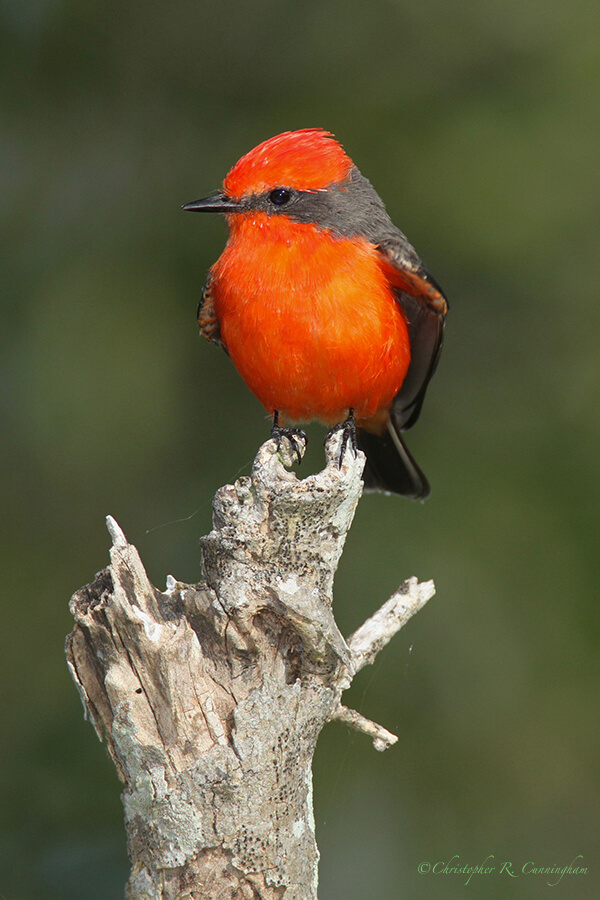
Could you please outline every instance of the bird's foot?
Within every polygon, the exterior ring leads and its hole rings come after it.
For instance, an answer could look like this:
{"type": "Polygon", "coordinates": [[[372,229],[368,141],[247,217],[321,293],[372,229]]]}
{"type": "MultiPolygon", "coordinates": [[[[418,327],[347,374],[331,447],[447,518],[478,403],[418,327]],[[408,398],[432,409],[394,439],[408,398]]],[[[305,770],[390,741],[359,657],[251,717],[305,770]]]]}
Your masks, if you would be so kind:
{"type": "Polygon", "coordinates": [[[276,443],[278,451],[282,449],[282,443],[284,439],[288,442],[293,455],[300,465],[308,440],[306,433],[301,428],[287,427],[283,427],[278,424],[278,414],[276,410],[273,417],[273,423],[271,429],[271,437],[276,443]]]}
{"type": "Polygon", "coordinates": [[[325,444],[331,436],[339,431],[342,431],[342,438],[339,451],[338,466],[341,469],[346,449],[350,446],[356,458],[358,451],[357,431],[354,416],[354,410],[350,409],[348,417],[345,421],[336,425],[330,429],[326,436],[325,444]]]}

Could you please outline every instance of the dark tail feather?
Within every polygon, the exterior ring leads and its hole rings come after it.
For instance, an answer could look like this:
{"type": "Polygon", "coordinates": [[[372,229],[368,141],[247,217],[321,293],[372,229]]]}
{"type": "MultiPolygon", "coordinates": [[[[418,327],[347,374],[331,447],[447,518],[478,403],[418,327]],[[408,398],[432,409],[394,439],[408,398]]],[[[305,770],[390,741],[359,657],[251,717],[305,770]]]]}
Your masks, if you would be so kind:
{"type": "Polygon", "coordinates": [[[363,477],[366,490],[375,490],[396,493],[411,499],[424,499],[430,494],[430,486],[426,477],[407,448],[399,431],[390,418],[386,431],[380,436],[358,429],[358,446],[368,456],[363,477]]]}

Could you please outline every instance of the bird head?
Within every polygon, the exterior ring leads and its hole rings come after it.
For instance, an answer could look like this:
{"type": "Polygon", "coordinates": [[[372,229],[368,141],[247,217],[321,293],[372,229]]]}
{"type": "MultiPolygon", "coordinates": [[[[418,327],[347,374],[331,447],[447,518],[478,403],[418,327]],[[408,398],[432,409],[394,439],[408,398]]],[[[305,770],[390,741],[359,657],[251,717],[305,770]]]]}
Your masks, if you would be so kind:
{"type": "Polygon", "coordinates": [[[202,212],[220,212],[228,215],[230,230],[243,221],[264,226],[265,218],[283,217],[286,221],[328,231],[338,237],[360,237],[376,246],[389,239],[406,243],[408,256],[414,256],[414,265],[421,263],[404,237],[392,223],[380,198],[368,180],[360,172],[341,146],[329,132],[318,128],[310,128],[278,135],[260,144],[240,159],[227,174],[221,191],[203,199],[186,204],[184,210],[202,212]]]}
{"type": "Polygon", "coordinates": [[[266,211],[281,211],[296,195],[327,190],[332,185],[342,183],[348,176],[354,165],[341,146],[330,133],[318,128],[309,128],[280,134],[265,141],[243,156],[230,170],[223,182],[223,190],[206,198],[186,204],[183,210],[231,213],[242,212],[264,206],[266,211]]]}
{"type": "Polygon", "coordinates": [[[299,191],[323,190],[331,184],[344,180],[352,166],[352,162],[341,146],[330,133],[321,129],[312,128],[278,135],[262,143],[245,155],[235,164],[226,177],[223,184],[224,192],[230,197],[239,200],[246,196],[261,194],[280,187],[292,188],[299,191]]]}

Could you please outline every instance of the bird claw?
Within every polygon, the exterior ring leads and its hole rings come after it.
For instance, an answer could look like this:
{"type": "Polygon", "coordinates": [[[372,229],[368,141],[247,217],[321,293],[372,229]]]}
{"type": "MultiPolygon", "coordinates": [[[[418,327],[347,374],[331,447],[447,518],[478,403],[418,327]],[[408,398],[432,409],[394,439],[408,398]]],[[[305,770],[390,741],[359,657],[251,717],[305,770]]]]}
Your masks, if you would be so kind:
{"type": "Polygon", "coordinates": [[[306,434],[301,428],[288,428],[273,424],[271,431],[271,437],[276,443],[278,452],[282,449],[282,442],[285,438],[289,443],[293,456],[297,457],[296,458],[299,465],[301,463],[308,439],[306,434]]]}
{"type": "Polygon", "coordinates": [[[358,453],[358,448],[357,431],[353,413],[352,410],[347,419],[331,428],[327,434],[325,440],[326,444],[332,435],[342,430],[342,438],[340,446],[338,461],[338,468],[341,469],[346,450],[348,446],[353,450],[355,458],[358,453]]]}

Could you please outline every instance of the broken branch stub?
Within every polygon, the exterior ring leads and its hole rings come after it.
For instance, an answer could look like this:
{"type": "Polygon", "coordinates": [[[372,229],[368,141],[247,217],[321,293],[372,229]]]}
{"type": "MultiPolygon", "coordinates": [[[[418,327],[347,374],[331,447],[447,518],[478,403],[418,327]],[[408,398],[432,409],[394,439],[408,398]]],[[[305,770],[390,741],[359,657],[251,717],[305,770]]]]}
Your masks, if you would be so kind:
{"type": "Polygon", "coordinates": [[[403,585],[401,610],[391,600],[346,642],[337,628],[332,611],[333,578],[362,490],[363,455],[347,453],[339,467],[340,434],[327,443],[327,466],[322,472],[301,481],[283,466],[292,460],[270,440],[259,449],[251,475],[220,489],[214,499],[213,531],[201,540],[203,579],[198,585],[181,584],[169,576],[165,593],[151,586],[137,551],[110,517],[107,522],[113,541],[110,566],[72,597],[71,608],[76,624],[67,641],[67,660],[88,716],[106,744],[125,785],[123,800],[132,871],[127,888],[128,900],[184,900],[246,898],[316,900],[318,850],[315,843],[312,804],[312,759],[318,735],[326,722],[336,718],[369,735],[380,750],[397,739],[380,726],[341,705],[339,698],[357,670],[369,662],[406,620],[408,605],[421,606],[434,593],[432,584],[418,585],[415,578],[403,585]]]}

